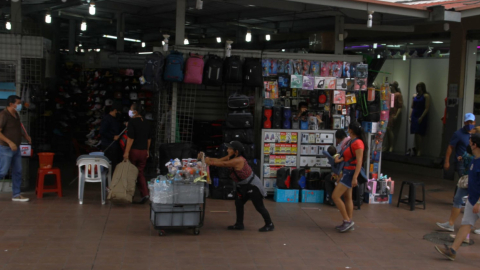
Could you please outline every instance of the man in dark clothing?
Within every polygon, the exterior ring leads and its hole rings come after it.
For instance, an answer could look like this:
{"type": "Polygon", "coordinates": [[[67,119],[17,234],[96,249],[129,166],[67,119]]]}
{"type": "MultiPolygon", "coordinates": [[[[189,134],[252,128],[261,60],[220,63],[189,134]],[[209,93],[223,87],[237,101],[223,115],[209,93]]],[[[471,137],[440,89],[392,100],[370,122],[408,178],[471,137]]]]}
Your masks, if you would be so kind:
{"type": "Polygon", "coordinates": [[[122,156],[121,149],[118,141],[120,133],[122,130],[121,123],[117,119],[117,114],[119,114],[121,108],[115,105],[111,107],[109,112],[104,116],[102,120],[100,129],[101,141],[101,146],[103,151],[111,144],[112,144],[104,154],[112,163],[112,171],[114,171],[117,165],[121,160],[122,156]]]}

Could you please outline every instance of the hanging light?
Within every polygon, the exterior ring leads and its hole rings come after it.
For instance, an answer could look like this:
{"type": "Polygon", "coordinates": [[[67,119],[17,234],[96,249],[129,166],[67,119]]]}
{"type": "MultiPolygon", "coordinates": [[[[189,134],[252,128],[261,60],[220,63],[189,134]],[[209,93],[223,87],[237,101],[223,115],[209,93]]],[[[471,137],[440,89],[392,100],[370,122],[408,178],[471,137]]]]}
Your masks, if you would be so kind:
{"type": "Polygon", "coordinates": [[[10,21],[8,19],[6,22],[6,28],[7,30],[11,30],[12,26],[10,21]]]}
{"type": "Polygon", "coordinates": [[[146,45],[146,43],[144,42],[141,43],[142,48],[144,48],[146,45]]]}
{"type": "Polygon", "coordinates": [[[221,37],[217,37],[216,39],[217,43],[221,43],[222,41],[221,37]]]}
{"type": "Polygon", "coordinates": [[[171,35],[165,34],[163,35],[164,39],[164,40],[162,41],[163,49],[166,53],[168,50],[168,40],[170,36],[171,35]]]}
{"type": "Polygon", "coordinates": [[[368,28],[372,28],[373,22],[373,15],[374,11],[369,11],[369,14],[367,20],[367,26],[368,28]]]}
{"type": "Polygon", "coordinates": [[[252,31],[248,30],[246,36],[246,42],[251,42],[252,37],[251,32],[252,31]]]}
{"type": "Polygon", "coordinates": [[[184,45],[189,45],[189,41],[188,38],[185,38],[184,41],[184,45]]]}
{"type": "Polygon", "coordinates": [[[270,41],[271,39],[271,35],[269,34],[267,34],[265,38],[267,40],[265,41],[270,41]]]}
{"type": "Polygon", "coordinates": [[[380,53],[379,55],[378,53],[377,58],[380,59],[381,57],[380,53]]]}
{"type": "Polygon", "coordinates": [[[45,17],[45,23],[50,24],[52,20],[50,11],[47,11],[45,17]]]}
{"type": "Polygon", "coordinates": [[[91,15],[95,15],[96,11],[95,3],[92,1],[90,3],[89,10],[89,14],[91,15]]]}
{"type": "Polygon", "coordinates": [[[87,24],[85,20],[82,20],[81,27],[81,31],[86,31],[87,29],[87,24]]]}
{"type": "Polygon", "coordinates": [[[227,57],[231,57],[231,52],[232,46],[230,45],[234,42],[230,40],[228,40],[226,41],[225,52],[225,56],[227,57]]]}
{"type": "Polygon", "coordinates": [[[404,62],[405,60],[406,62],[406,54],[404,54],[402,58],[404,62]]]}
{"type": "Polygon", "coordinates": [[[375,43],[373,45],[373,49],[377,49],[378,45],[379,44],[375,43]]]}

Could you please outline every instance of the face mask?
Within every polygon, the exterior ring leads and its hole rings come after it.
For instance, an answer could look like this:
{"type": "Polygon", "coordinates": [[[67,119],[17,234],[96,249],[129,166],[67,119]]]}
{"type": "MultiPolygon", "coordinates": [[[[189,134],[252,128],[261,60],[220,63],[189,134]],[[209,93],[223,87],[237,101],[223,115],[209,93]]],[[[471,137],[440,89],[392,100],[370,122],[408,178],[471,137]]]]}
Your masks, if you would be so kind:
{"type": "Polygon", "coordinates": [[[134,113],[132,110],[129,110],[128,114],[130,118],[133,118],[135,114],[134,113]]]}
{"type": "Polygon", "coordinates": [[[16,111],[19,112],[22,110],[22,104],[18,104],[16,107],[16,111]]]}
{"type": "Polygon", "coordinates": [[[464,127],[467,132],[471,131],[474,127],[475,129],[475,125],[465,125],[465,127],[464,127]]]}

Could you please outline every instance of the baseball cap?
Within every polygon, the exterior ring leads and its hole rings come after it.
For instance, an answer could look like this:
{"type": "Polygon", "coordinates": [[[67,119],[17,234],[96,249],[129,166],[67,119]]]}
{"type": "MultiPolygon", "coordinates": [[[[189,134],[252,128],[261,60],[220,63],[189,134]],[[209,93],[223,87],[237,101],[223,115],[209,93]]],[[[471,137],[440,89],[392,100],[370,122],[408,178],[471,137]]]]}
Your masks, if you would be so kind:
{"type": "Polygon", "coordinates": [[[231,148],[236,151],[237,149],[240,153],[240,154],[244,153],[244,148],[243,144],[238,141],[232,141],[229,143],[225,143],[225,145],[229,148],[231,148]]]}
{"type": "Polygon", "coordinates": [[[471,113],[467,113],[465,114],[465,118],[464,122],[471,121],[475,121],[475,115],[474,115],[471,113]]]}
{"type": "Polygon", "coordinates": [[[113,101],[114,100],[109,99],[105,100],[105,105],[108,106],[112,106],[113,105],[113,101]]]}
{"type": "Polygon", "coordinates": [[[138,97],[136,92],[131,92],[130,95],[130,99],[133,100],[138,100],[138,97]]]}

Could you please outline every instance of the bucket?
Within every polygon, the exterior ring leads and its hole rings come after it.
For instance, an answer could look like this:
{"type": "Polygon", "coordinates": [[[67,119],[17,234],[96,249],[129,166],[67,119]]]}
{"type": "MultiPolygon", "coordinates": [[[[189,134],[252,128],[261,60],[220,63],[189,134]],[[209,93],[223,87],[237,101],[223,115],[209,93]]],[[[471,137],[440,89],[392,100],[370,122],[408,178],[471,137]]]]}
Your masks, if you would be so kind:
{"type": "Polygon", "coordinates": [[[54,153],[45,152],[43,153],[38,153],[39,159],[39,167],[47,169],[52,168],[53,164],[54,153]]]}

